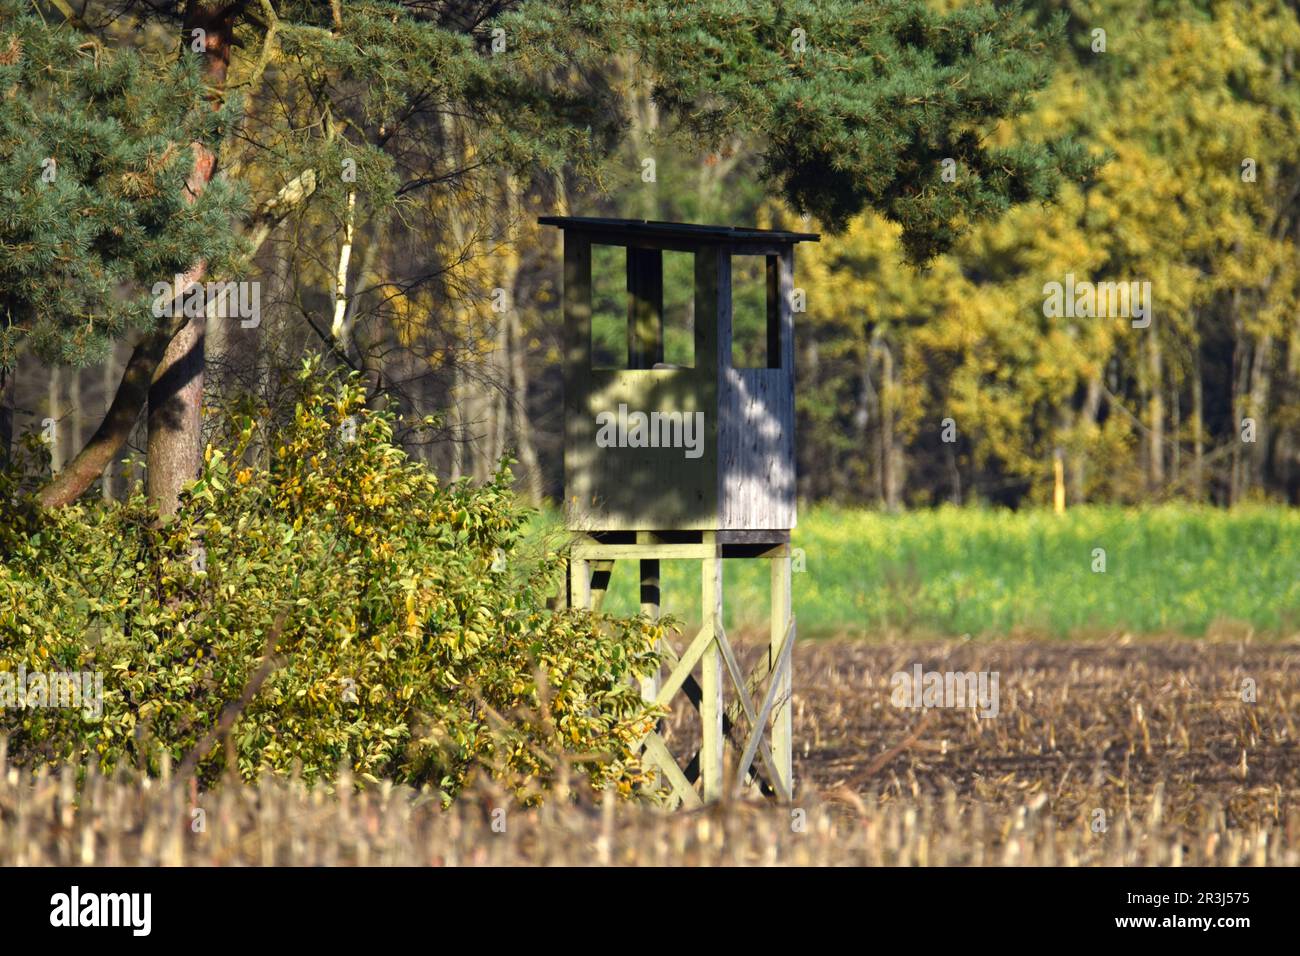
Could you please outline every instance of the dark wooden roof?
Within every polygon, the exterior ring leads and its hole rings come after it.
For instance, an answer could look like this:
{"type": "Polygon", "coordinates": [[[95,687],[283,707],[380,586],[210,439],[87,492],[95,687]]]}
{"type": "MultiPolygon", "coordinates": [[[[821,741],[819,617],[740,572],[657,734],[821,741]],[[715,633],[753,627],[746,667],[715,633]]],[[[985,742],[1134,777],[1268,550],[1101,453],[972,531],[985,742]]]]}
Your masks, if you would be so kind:
{"type": "Polygon", "coordinates": [[[703,245],[724,242],[736,245],[757,245],[790,244],[806,241],[819,241],[820,234],[685,223],[611,218],[545,216],[538,219],[540,224],[600,235],[595,241],[619,244],[621,238],[703,245]]]}

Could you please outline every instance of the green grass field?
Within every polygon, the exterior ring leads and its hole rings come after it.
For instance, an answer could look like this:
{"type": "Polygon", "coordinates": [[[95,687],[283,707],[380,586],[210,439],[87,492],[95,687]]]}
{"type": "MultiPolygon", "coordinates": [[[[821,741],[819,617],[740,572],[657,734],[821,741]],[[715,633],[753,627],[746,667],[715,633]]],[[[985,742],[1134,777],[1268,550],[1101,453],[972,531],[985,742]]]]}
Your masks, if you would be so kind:
{"type": "MultiPolygon", "coordinates": [[[[1202,635],[1217,625],[1247,627],[1266,635],[1294,635],[1300,628],[1300,510],[1271,507],[1244,507],[1231,511],[1175,505],[1136,510],[1107,507],[1079,507],[1060,517],[1044,511],[1016,512],[948,508],[894,515],[826,507],[803,510],[795,536],[794,601],[801,636],[909,634],[993,636],[1016,633],[1067,637],[1121,632],[1202,635]],[[1093,571],[1096,548],[1105,549],[1105,573],[1093,571]]],[[[736,631],[765,627],[768,600],[767,567],[760,561],[727,561],[724,570],[728,629],[736,631]]],[[[699,620],[699,562],[664,563],[663,611],[689,623],[699,620]]],[[[636,612],[636,569],[616,565],[606,609],[621,614],[636,612]]],[[[551,513],[538,518],[534,528],[556,530],[557,518],[551,513]]]]}

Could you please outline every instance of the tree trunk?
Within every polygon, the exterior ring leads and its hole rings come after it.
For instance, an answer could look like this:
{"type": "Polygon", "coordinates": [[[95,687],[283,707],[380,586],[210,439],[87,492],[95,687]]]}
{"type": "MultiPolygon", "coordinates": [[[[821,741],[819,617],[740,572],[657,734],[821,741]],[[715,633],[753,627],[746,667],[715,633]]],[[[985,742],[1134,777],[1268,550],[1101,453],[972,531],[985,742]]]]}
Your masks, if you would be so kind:
{"type": "Polygon", "coordinates": [[[545,494],[545,489],[539,459],[533,439],[531,425],[527,415],[528,385],[526,361],[526,343],[522,328],[522,322],[516,310],[512,309],[509,315],[509,360],[514,411],[514,434],[532,505],[540,504],[545,494]]]}
{"type": "Polygon", "coordinates": [[[82,451],[39,493],[39,501],[45,507],[60,507],[70,503],[82,494],[115,459],[125,445],[144,406],[150,389],[150,382],[173,335],[173,326],[146,337],[134,349],[103,421],[82,451]]]}
{"type": "Polygon", "coordinates": [[[901,503],[902,467],[902,448],[896,434],[897,383],[895,379],[895,360],[888,343],[880,342],[878,353],[881,359],[880,391],[881,403],[882,488],[885,507],[890,512],[898,511],[901,503]]]}
{"type": "Polygon", "coordinates": [[[1076,451],[1070,458],[1068,471],[1067,492],[1069,501],[1075,504],[1082,504],[1086,501],[1087,449],[1096,428],[1103,392],[1102,373],[1098,372],[1089,379],[1083,406],[1076,420],[1076,451]]]}
{"type": "Polygon", "coordinates": [[[68,430],[69,441],[65,448],[74,451],[81,447],[83,431],[83,418],[81,396],[81,373],[79,369],[70,370],[67,389],[67,401],[65,405],[65,414],[69,419],[69,426],[68,430]]]}
{"type": "MultiPolygon", "coordinates": [[[[202,407],[206,316],[192,318],[168,344],[148,392],[147,493],[150,502],[165,516],[177,510],[179,493],[184,484],[196,478],[202,466],[202,407]]],[[[196,30],[204,33],[204,78],[214,97],[219,97],[224,90],[231,53],[234,21],[242,5],[210,6],[201,0],[188,0],[182,30],[183,49],[187,50],[196,30]]],[[[193,143],[194,167],[187,181],[188,200],[192,202],[202,193],[216,172],[216,155],[204,145],[193,143]]],[[[203,281],[207,263],[199,262],[186,273],[186,282],[203,281]]]]}
{"type": "MultiPolygon", "coordinates": [[[[623,70],[632,74],[629,85],[631,98],[628,137],[636,169],[640,171],[645,160],[653,158],[654,138],[659,125],[658,109],[652,95],[651,84],[647,82],[630,58],[624,58],[623,70]]],[[[638,182],[638,190],[633,196],[640,218],[655,219],[657,206],[657,183],[638,182]]],[[[701,178],[698,184],[703,204],[707,189],[705,171],[701,167],[701,178]]]]}
{"type": "Polygon", "coordinates": [[[51,473],[56,474],[63,468],[62,446],[61,439],[63,411],[61,396],[62,388],[62,369],[54,365],[49,371],[47,382],[47,412],[50,427],[45,431],[49,438],[50,460],[51,473]]]}
{"type": "Polygon", "coordinates": [[[1164,445],[1164,427],[1162,350],[1157,336],[1152,329],[1148,334],[1148,439],[1149,491],[1158,493],[1163,487],[1165,480],[1164,445]]]}
{"type": "MultiPolygon", "coordinates": [[[[110,347],[102,372],[102,389],[104,409],[104,417],[107,418],[111,405],[112,398],[114,394],[113,387],[115,381],[116,361],[116,350],[110,347]]],[[[101,498],[106,502],[113,501],[113,460],[109,459],[102,470],[101,485],[101,498]]]]}
{"type": "MultiPolygon", "coordinates": [[[[861,351],[858,373],[858,383],[857,396],[852,418],[852,425],[857,437],[857,447],[865,451],[869,446],[871,425],[873,421],[872,404],[874,391],[871,373],[872,352],[870,341],[867,341],[861,351]]],[[[869,472],[866,461],[862,460],[860,468],[847,467],[827,469],[837,474],[844,475],[848,482],[853,483],[860,481],[864,484],[869,472]]],[[[852,496],[854,490],[850,487],[843,490],[852,496]]]]}
{"type": "Polygon", "coordinates": [[[1204,404],[1201,360],[1199,346],[1194,349],[1192,390],[1193,440],[1193,478],[1194,500],[1199,503],[1205,500],[1204,463],[1204,404]]]}
{"type": "Polygon", "coordinates": [[[15,383],[17,367],[9,369],[0,367],[0,467],[6,467],[10,460],[13,437],[15,383]]]}
{"type": "Polygon", "coordinates": [[[336,271],[334,294],[334,307],[331,328],[331,338],[344,356],[348,355],[351,337],[351,324],[347,321],[350,313],[355,314],[348,296],[348,271],[354,244],[356,209],[356,192],[350,190],[347,201],[347,208],[336,271]]]}
{"type": "MultiPolygon", "coordinates": [[[[509,315],[515,310],[512,302],[510,309],[498,319],[497,338],[492,364],[493,381],[487,383],[488,397],[491,402],[493,431],[491,458],[486,462],[489,471],[495,469],[505,455],[508,442],[509,410],[510,398],[508,386],[510,372],[509,363],[509,315]]],[[[513,292],[513,281],[506,286],[513,292]]]]}
{"type": "Polygon", "coordinates": [[[148,419],[146,495],[164,517],[178,508],[178,497],[183,485],[197,478],[202,464],[202,428],[201,411],[203,391],[206,317],[193,317],[168,345],[148,393],[148,419]]]}
{"type": "Polygon", "coordinates": [[[1265,483],[1270,431],[1269,424],[1268,405],[1271,388],[1274,337],[1271,333],[1265,332],[1256,343],[1249,384],[1249,414],[1254,418],[1256,425],[1255,442],[1247,451],[1247,483],[1262,487],[1265,483]]]}
{"type": "Polygon", "coordinates": [[[460,480],[464,472],[464,446],[462,412],[462,381],[463,375],[460,363],[461,359],[457,348],[453,356],[452,382],[449,405],[448,418],[452,440],[450,450],[451,457],[450,468],[450,480],[454,482],[460,480]]]}
{"type": "Polygon", "coordinates": [[[1171,380],[1170,385],[1170,411],[1172,440],[1170,470],[1170,480],[1173,487],[1178,488],[1180,483],[1182,460],[1181,434],[1182,422],[1182,412],[1180,390],[1177,384],[1171,380]]]}
{"type": "Polygon", "coordinates": [[[1231,372],[1230,395],[1232,414],[1229,437],[1231,443],[1230,470],[1228,492],[1228,506],[1238,504],[1242,491],[1241,482],[1242,440],[1243,420],[1245,416],[1245,401],[1244,384],[1246,380],[1245,370],[1248,362],[1246,355],[1247,344],[1241,315],[1239,290],[1234,289],[1230,297],[1233,334],[1234,341],[1231,372]]]}

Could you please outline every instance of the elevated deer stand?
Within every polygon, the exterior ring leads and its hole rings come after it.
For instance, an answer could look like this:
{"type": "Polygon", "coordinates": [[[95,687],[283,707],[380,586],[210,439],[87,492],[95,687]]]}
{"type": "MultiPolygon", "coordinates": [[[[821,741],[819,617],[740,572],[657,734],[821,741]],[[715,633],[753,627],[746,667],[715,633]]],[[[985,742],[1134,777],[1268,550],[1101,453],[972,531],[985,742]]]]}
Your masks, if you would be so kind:
{"type": "Polygon", "coordinates": [[[661,560],[700,560],[702,567],[702,627],[679,658],[665,642],[660,649],[668,670],[642,680],[643,695],[667,706],[681,690],[698,711],[703,725],[700,751],[682,768],[655,731],[642,742],[646,756],[664,775],[679,803],[694,806],[723,797],[729,775],[735,792],[762,777],[770,791],[787,801],[792,794],[791,654],[796,632],[791,600],[790,530],[795,526],[793,287],[793,249],[796,242],[818,240],[813,234],[669,223],[573,217],[544,217],[538,221],[564,229],[565,403],[566,526],[575,533],[570,556],[570,602],[573,607],[600,608],[615,560],[639,561],[642,613],[659,618],[661,560]],[[771,614],[769,646],[751,673],[743,674],[723,626],[723,559],[765,559],[771,563],[771,614]],[[623,246],[627,254],[627,368],[594,369],[592,341],[592,245],[623,246]],[[736,368],[733,363],[731,260],[735,255],[766,258],[766,362],[763,368],[736,368]],[[690,367],[664,365],[663,251],[694,255],[694,358],[690,367]],[[729,738],[740,752],[729,773],[723,759],[729,738]],[[692,424],[703,426],[689,450],[683,448],[692,424]],[[732,686],[734,701],[725,705],[724,674],[732,686]]]}

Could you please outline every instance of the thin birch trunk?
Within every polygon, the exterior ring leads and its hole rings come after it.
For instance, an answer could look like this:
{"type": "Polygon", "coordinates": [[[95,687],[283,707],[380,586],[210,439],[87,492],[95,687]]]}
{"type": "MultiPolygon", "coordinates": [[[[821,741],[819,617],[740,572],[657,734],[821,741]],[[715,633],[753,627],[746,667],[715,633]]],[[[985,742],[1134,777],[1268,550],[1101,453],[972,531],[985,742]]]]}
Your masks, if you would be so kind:
{"type": "Polygon", "coordinates": [[[64,410],[62,400],[62,369],[54,365],[50,370],[47,379],[47,406],[48,428],[45,433],[49,438],[50,463],[51,473],[56,474],[63,469],[62,438],[64,410]]]}

